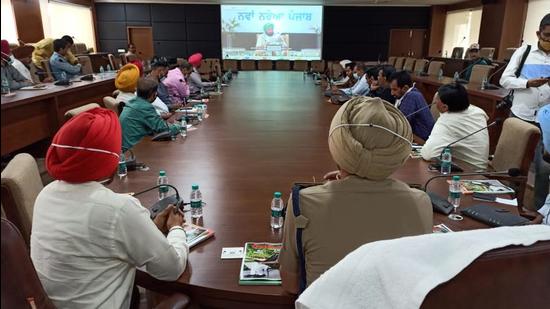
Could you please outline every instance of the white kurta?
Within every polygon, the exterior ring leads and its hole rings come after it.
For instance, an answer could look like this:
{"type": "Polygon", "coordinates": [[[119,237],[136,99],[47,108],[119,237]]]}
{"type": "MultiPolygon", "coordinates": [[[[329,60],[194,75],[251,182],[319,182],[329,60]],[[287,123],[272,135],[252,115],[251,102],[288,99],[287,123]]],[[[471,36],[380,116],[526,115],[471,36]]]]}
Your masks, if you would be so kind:
{"type": "MultiPolygon", "coordinates": [[[[459,112],[450,112],[442,113],[435,124],[429,137],[421,151],[421,155],[426,161],[439,156],[444,148],[451,143],[486,126],[488,117],[484,111],[478,107],[471,105],[465,111],[459,112]]],[[[483,130],[451,146],[451,153],[453,157],[471,164],[480,169],[487,169],[489,150],[489,139],[488,130],[483,130]]]]}
{"type": "Polygon", "coordinates": [[[158,229],[149,216],[149,211],[142,206],[137,199],[125,194],[117,194],[97,182],[89,182],[81,184],[72,184],[61,181],[54,181],[43,189],[37,198],[34,209],[31,239],[31,258],[46,292],[57,308],[129,308],[136,267],[141,267],[154,277],[163,280],[176,280],[185,270],[188,252],[185,232],[181,229],[172,229],[166,238],[158,229]]]}

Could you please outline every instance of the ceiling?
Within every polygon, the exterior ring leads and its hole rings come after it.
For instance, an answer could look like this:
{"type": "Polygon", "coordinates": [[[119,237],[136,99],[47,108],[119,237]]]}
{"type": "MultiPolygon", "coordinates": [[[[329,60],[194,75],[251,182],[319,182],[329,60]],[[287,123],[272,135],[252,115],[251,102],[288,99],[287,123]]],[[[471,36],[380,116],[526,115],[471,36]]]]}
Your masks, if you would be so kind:
{"type": "MultiPolygon", "coordinates": [[[[277,5],[281,4],[304,5],[318,5],[341,6],[368,6],[372,5],[387,6],[418,6],[441,5],[453,4],[465,1],[463,0],[270,0],[268,4],[277,5]]],[[[206,4],[254,4],[265,5],[265,2],[258,0],[159,0],[161,1],[145,0],[95,0],[95,2],[128,3],[183,3],[206,4]]]]}

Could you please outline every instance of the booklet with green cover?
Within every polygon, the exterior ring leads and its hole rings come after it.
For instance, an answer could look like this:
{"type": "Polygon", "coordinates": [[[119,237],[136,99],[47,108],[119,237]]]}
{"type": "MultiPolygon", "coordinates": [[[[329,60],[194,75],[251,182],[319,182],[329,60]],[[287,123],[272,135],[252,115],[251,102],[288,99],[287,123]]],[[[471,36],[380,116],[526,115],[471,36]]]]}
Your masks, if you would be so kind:
{"type": "Polygon", "coordinates": [[[278,258],[282,247],[282,243],[246,243],[244,249],[245,253],[242,261],[240,273],[239,284],[244,285],[281,285],[281,279],[278,258]]]}

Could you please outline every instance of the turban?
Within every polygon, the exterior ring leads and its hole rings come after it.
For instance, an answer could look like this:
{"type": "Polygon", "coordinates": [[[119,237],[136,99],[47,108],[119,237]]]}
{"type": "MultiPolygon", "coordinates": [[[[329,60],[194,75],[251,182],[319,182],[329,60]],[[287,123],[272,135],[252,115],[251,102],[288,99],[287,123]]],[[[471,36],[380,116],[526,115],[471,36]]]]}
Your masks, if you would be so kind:
{"type": "Polygon", "coordinates": [[[135,65],[130,63],[123,66],[118,72],[115,81],[115,87],[119,90],[125,92],[135,92],[137,87],[137,83],[139,79],[140,75],[139,68],[135,65]]]}
{"type": "Polygon", "coordinates": [[[201,53],[196,53],[192,55],[188,58],[188,61],[192,66],[197,67],[200,65],[203,57],[201,53]]]}
{"type": "Polygon", "coordinates": [[[345,70],[346,65],[352,63],[352,61],[346,59],[344,60],[343,60],[339,62],[343,69],[344,68],[345,70]]]}
{"type": "Polygon", "coordinates": [[[0,56],[4,59],[7,59],[11,53],[8,41],[6,40],[1,40],[1,50],[2,56],[0,56]]]}
{"type": "Polygon", "coordinates": [[[386,178],[402,165],[409,156],[411,151],[412,130],[409,123],[403,114],[391,104],[379,98],[357,97],[350,100],[339,108],[332,121],[329,136],[329,149],[334,160],[341,169],[364,178],[375,180],[381,180],[386,178]],[[339,126],[347,124],[373,124],[381,127],[353,126],[339,126]],[[390,130],[403,138],[401,138],[385,130],[390,130]]]}
{"type": "Polygon", "coordinates": [[[264,32],[267,32],[269,29],[273,30],[274,26],[274,24],[272,23],[266,23],[263,27],[264,32]]]}
{"type": "Polygon", "coordinates": [[[54,179],[75,183],[80,183],[105,179],[113,175],[117,167],[121,148],[121,127],[117,115],[112,111],[99,107],[81,113],[74,117],[64,124],[54,137],[52,143],[47,152],[46,159],[46,166],[49,173],[54,179]]]}

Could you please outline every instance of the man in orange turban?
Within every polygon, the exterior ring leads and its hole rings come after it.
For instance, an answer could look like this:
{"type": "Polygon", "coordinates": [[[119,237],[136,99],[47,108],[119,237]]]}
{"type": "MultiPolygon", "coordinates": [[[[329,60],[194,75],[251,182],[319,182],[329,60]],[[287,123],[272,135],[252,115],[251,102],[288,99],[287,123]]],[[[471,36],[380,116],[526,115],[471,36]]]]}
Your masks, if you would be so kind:
{"type": "Polygon", "coordinates": [[[121,129],[116,113],[102,108],[96,108],[80,114],[68,121],[56,134],[46,156],[46,164],[48,171],[56,180],[45,187],[37,197],[34,207],[31,240],[31,257],[39,278],[49,297],[58,308],[130,308],[136,268],[141,267],[154,277],[161,280],[176,280],[185,270],[188,251],[185,232],[182,227],[184,221],[182,215],[170,206],[152,221],[148,210],[142,206],[138,200],[127,194],[118,194],[103,186],[100,181],[111,178],[117,167],[121,146],[121,129]]]}

